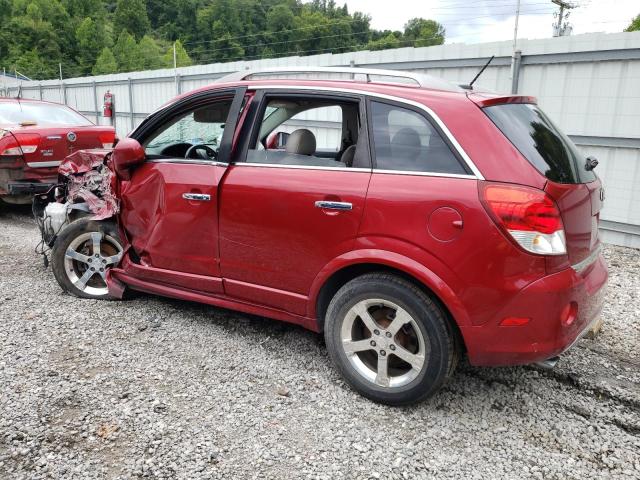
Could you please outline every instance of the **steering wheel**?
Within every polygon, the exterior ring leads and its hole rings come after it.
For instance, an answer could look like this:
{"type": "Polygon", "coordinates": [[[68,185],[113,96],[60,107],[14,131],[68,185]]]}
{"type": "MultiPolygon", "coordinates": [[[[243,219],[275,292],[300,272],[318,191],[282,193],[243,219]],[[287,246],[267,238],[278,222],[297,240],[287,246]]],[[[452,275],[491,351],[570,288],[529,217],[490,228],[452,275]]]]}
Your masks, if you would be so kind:
{"type": "Polygon", "coordinates": [[[200,158],[208,160],[210,159],[217,160],[217,152],[206,144],[196,144],[188,148],[185,154],[185,158],[200,158]],[[197,157],[192,157],[192,152],[196,152],[198,150],[204,150],[206,157],[200,154],[197,154],[197,157]]]}

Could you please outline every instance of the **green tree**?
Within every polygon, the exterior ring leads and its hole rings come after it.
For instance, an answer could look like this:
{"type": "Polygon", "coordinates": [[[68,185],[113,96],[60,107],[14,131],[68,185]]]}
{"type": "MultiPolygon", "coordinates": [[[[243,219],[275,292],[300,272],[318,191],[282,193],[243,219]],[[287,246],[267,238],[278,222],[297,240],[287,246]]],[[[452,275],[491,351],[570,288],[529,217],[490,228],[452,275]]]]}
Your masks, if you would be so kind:
{"type": "Polygon", "coordinates": [[[404,39],[413,43],[413,46],[419,47],[435,45],[440,45],[444,43],[445,35],[445,30],[443,26],[434,20],[426,20],[422,18],[414,18],[405,23],[404,39]]]}
{"type": "Polygon", "coordinates": [[[142,38],[150,29],[150,24],[144,0],[118,0],[114,15],[114,32],[118,35],[124,30],[128,31],[137,39],[142,38]]]}
{"type": "Polygon", "coordinates": [[[103,23],[94,21],[92,18],[87,17],[81,22],[76,30],[76,38],[79,51],[78,59],[78,63],[84,74],[89,72],[96,59],[103,48],[112,46],[111,39],[103,23]]]}
{"type": "Polygon", "coordinates": [[[380,38],[376,40],[373,40],[368,43],[366,48],[369,50],[380,50],[398,48],[402,46],[398,37],[392,33],[388,33],[385,37],[380,38]]]}
{"type": "MultiPolygon", "coordinates": [[[[176,54],[176,59],[177,67],[183,67],[192,65],[192,61],[188,54],[184,48],[181,42],[179,40],[175,42],[176,54]]],[[[174,67],[173,44],[165,54],[163,58],[163,62],[166,67],[174,67]]]]}
{"type": "Polygon", "coordinates": [[[43,79],[57,77],[56,72],[56,68],[44,61],[42,57],[35,47],[19,55],[11,67],[11,70],[15,69],[22,74],[32,79],[43,79]]]}
{"type": "Polygon", "coordinates": [[[98,75],[109,74],[118,72],[118,67],[116,59],[110,48],[107,47],[103,48],[94,65],[91,73],[94,75],[98,75]]]}
{"type": "Polygon", "coordinates": [[[114,46],[113,53],[117,62],[118,68],[120,72],[126,72],[140,70],[142,66],[142,60],[140,57],[138,46],[133,36],[128,31],[124,30],[120,33],[114,46]]]}
{"type": "Polygon", "coordinates": [[[627,32],[636,31],[640,31],[640,14],[634,18],[629,26],[624,30],[627,32]]]}
{"type": "Polygon", "coordinates": [[[163,60],[161,50],[156,41],[148,35],[145,35],[139,43],[138,50],[142,63],[142,69],[147,70],[162,68],[165,66],[163,60]]]}

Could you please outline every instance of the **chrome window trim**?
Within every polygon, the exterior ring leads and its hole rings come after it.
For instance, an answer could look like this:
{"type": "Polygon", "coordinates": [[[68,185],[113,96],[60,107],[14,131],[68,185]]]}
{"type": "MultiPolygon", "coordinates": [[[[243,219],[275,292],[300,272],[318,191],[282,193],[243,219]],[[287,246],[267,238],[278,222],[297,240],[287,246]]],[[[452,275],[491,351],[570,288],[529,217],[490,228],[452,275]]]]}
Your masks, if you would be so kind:
{"type": "Polygon", "coordinates": [[[211,165],[216,166],[223,166],[225,167],[229,165],[225,162],[209,161],[211,160],[188,159],[171,158],[167,159],[149,159],[144,162],[151,163],[167,163],[190,164],[211,165]]]}
{"type": "MultiPolygon", "coordinates": [[[[318,91],[325,92],[334,92],[367,96],[367,97],[384,99],[413,106],[424,111],[437,123],[474,175],[469,177],[484,181],[484,176],[458,142],[446,125],[435,112],[428,107],[418,102],[395,96],[355,89],[307,86],[283,85],[274,84],[272,85],[249,85],[248,89],[255,90],[271,90],[275,89],[288,90],[318,91]]],[[[420,173],[429,174],[429,172],[408,172],[401,170],[393,170],[393,172],[401,172],[407,174],[418,174],[420,173]]],[[[455,178],[456,174],[446,174],[455,178]]],[[[441,176],[441,174],[436,175],[430,174],[434,176],[441,176]]],[[[384,172],[392,172],[388,170],[384,172]]]]}
{"type": "Polygon", "coordinates": [[[464,179],[478,179],[478,177],[474,175],[468,174],[453,174],[438,172],[407,171],[403,170],[395,170],[377,169],[373,169],[373,173],[400,175],[428,176],[433,177],[457,178],[464,179]]]}
{"type": "Polygon", "coordinates": [[[320,166],[308,165],[290,165],[282,164],[260,163],[242,162],[238,162],[233,164],[235,166],[249,166],[254,167],[277,168],[295,169],[308,170],[322,170],[337,171],[360,172],[371,172],[371,168],[360,168],[338,167],[320,166]]]}
{"type": "Polygon", "coordinates": [[[241,162],[231,164],[234,166],[245,166],[254,167],[277,168],[311,170],[343,171],[350,172],[367,172],[379,174],[402,175],[421,176],[447,178],[471,179],[476,181],[477,177],[473,175],[457,174],[449,174],[437,172],[425,172],[407,171],[385,170],[381,169],[361,168],[337,167],[306,165],[293,165],[279,164],[263,163],[241,162]]]}

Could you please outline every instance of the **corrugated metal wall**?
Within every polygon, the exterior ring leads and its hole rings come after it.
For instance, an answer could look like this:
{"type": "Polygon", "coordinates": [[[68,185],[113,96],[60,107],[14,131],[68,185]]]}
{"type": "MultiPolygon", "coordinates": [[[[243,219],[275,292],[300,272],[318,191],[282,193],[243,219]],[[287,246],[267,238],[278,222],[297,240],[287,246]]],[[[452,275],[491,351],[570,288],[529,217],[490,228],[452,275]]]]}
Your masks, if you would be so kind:
{"type": "MultiPolygon", "coordinates": [[[[541,106],[573,139],[582,151],[599,159],[598,173],[603,178],[607,191],[607,202],[602,214],[602,227],[605,240],[618,244],[640,247],[640,32],[612,34],[592,34],[537,40],[519,40],[518,47],[522,53],[516,73],[516,83],[511,78],[512,42],[498,42],[472,45],[456,44],[419,48],[406,48],[375,52],[369,51],[196,66],[177,69],[177,75],[170,69],[64,80],[62,84],[58,81],[26,82],[22,84],[23,96],[65,103],[79,110],[98,123],[106,123],[99,113],[104,93],[108,90],[115,94],[117,115],[116,127],[120,136],[124,136],[147,115],[180,92],[185,92],[208,84],[222,75],[243,69],[279,66],[357,66],[422,71],[451,80],[469,82],[489,56],[495,55],[494,61],[477,83],[477,87],[508,93],[512,91],[537,97],[541,106]]],[[[15,86],[7,93],[15,94],[15,86]]]]}

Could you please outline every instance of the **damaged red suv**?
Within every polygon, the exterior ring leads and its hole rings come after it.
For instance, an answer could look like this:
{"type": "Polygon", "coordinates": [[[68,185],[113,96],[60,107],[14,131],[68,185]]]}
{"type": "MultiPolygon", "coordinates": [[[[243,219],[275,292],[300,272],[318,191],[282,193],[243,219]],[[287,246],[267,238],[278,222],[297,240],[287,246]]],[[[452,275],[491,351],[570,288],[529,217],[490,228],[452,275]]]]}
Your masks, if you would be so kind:
{"type": "Polygon", "coordinates": [[[324,334],[330,357],[349,384],[368,398],[397,406],[430,397],[453,373],[459,357],[466,353],[471,364],[491,366],[552,362],[598,322],[607,275],[598,237],[598,222],[604,196],[593,158],[584,158],[530,97],[486,94],[423,75],[391,71],[325,69],[334,79],[283,79],[284,72],[240,73],[175,99],[150,116],[111,152],[76,152],[61,165],[59,186],[35,201],[45,239],[52,247],[52,268],[59,283],[66,292],[85,298],[121,297],[129,289],[203,303],[298,324],[324,334]]]}
{"type": "Polygon", "coordinates": [[[0,200],[9,203],[31,203],[33,194],[47,192],[57,181],[57,169],[63,159],[73,152],[81,149],[111,147],[114,141],[115,131],[113,127],[95,125],[82,115],[67,106],[49,102],[16,98],[0,98],[0,200]]]}

